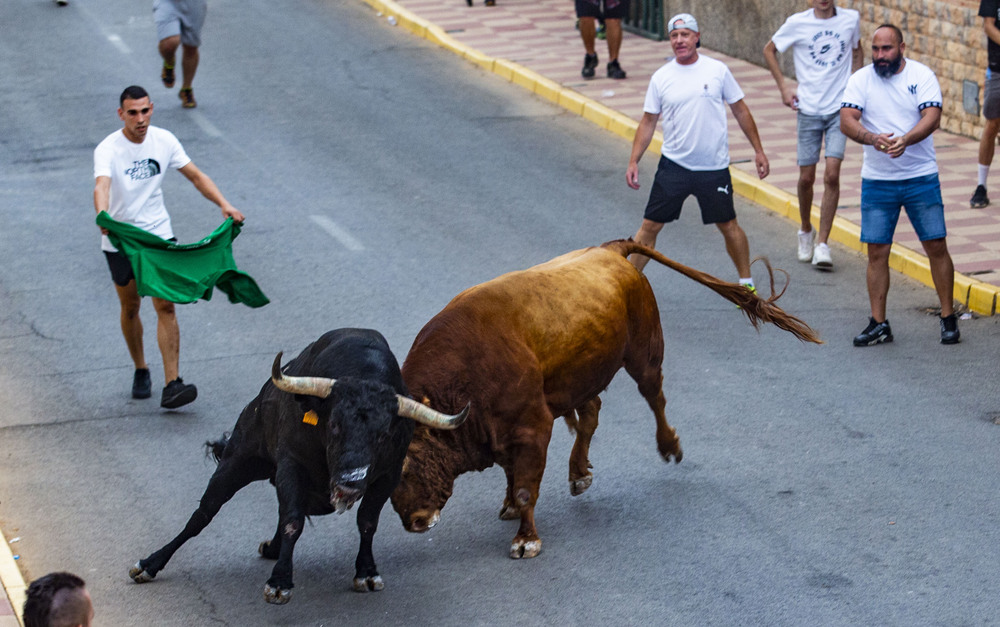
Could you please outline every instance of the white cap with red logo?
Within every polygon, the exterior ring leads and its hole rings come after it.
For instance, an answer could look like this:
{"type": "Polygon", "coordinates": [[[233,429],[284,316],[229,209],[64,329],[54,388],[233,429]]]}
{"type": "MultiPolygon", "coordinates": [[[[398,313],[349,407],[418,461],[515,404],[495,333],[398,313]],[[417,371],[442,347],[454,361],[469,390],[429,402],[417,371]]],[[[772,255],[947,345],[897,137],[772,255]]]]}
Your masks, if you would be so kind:
{"type": "Polygon", "coordinates": [[[680,13],[671,18],[668,24],[668,34],[674,30],[685,28],[699,33],[699,28],[696,20],[692,15],[685,13],[680,13]]]}

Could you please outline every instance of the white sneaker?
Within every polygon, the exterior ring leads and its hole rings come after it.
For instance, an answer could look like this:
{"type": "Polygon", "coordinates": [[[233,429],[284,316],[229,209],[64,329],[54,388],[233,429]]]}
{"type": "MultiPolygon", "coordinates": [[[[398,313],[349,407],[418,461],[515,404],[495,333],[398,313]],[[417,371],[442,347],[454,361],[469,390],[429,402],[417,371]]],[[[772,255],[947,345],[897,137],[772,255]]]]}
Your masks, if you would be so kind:
{"type": "Polygon", "coordinates": [[[826,243],[820,243],[815,246],[812,258],[812,265],[818,269],[828,271],[833,269],[833,265],[829,247],[826,243]]]}
{"type": "Polygon", "coordinates": [[[801,262],[808,262],[813,259],[813,242],[815,238],[815,231],[813,230],[806,232],[798,231],[798,260],[801,262]]]}

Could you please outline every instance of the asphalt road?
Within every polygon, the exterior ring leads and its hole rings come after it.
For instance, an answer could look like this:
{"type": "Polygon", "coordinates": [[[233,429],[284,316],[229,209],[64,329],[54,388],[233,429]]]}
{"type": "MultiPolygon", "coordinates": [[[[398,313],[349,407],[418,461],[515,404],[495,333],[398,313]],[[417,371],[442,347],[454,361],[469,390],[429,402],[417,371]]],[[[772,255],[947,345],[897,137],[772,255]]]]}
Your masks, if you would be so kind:
{"type": "MultiPolygon", "coordinates": [[[[296,548],[294,600],[287,606],[267,606],[261,594],[272,564],[256,557],[256,545],[273,534],[277,500],[266,483],[245,488],[149,585],[136,585],[125,576],[129,567],[173,537],[188,519],[213,469],[201,445],[226,431],[263,383],[276,352],[295,353],[329,328],[358,325],[382,330],[401,361],[421,325],[465,287],[585,246],[631,235],[638,224],[656,159],[643,161],[644,189],[633,193],[623,182],[629,144],[388,24],[356,0],[258,3],[212,0],[191,112],[161,85],[149,2],[75,0],[63,10],[45,0],[5,0],[0,7],[0,354],[0,527],[14,545],[27,579],[65,568],[88,579],[101,625],[543,624],[796,625],[978,625],[998,622],[997,582],[1000,578],[998,320],[963,320],[960,346],[939,346],[932,290],[894,274],[889,310],[896,343],[866,350],[850,345],[867,320],[863,259],[836,248],[837,271],[824,275],[794,260],[794,225],[739,200],[738,211],[753,250],[792,275],[782,306],[818,329],[826,345],[805,345],[773,327],[755,332],[731,304],[676,273],[652,263],[646,270],[659,300],[668,352],[664,369],[668,417],[682,438],[684,462],[667,466],[656,455],[652,416],[629,378],[621,374],[608,388],[591,455],[595,483],[582,497],[568,495],[565,467],[573,439],[557,424],[536,515],[544,547],[536,559],[511,561],[506,554],[517,523],[497,521],[505,483],[499,467],[461,477],[437,527],[423,535],[407,534],[387,507],[374,551],[387,588],[366,596],[349,591],[358,539],[352,514],[313,519],[296,548]],[[236,259],[273,301],[259,311],[227,303],[224,295],[180,310],[182,377],[199,385],[199,400],[174,413],[128,395],[132,369],[118,327],[118,306],[100,250],[91,199],[93,146],[121,125],[114,113],[121,88],[134,82],[148,87],[155,103],[154,123],[174,131],[196,162],[249,218],[235,245],[236,259]]],[[[731,280],[735,276],[718,235],[692,207],[662,234],[660,250],[688,265],[731,280]]],[[[175,172],[163,186],[180,241],[194,241],[218,226],[220,213],[175,172]]],[[[163,379],[149,303],[142,314],[155,385],[163,379]]]]}

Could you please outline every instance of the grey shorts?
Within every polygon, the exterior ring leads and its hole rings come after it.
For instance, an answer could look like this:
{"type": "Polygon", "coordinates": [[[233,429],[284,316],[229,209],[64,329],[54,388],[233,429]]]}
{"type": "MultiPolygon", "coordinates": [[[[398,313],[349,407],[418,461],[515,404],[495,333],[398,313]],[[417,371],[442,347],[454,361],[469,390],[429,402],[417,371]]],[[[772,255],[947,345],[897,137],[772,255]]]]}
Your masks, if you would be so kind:
{"type": "Polygon", "coordinates": [[[995,119],[1000,118],[1000,72],[992,73],[985,80],[984,86],[983,107],[983,114],[986,119],[995,119]]]}
{"type": "Polygon", "coordinates": [[[814,165],[819,162],[821,149],[825,136],[827,158],[843,159],[846,146],[846,138],[840,130],[840,116],[839,111],[831,114],[815,116],[799,112],[797,116],[797,163],[800,167],[814,165]]]}
{"type": "Polygon", "coordinates": [[[180,35],[181,43],[187,46],[198,47],[201,43],[201,31],[207,12],[207,0],[154,0],[153,5],[154,20],[156,24],[158,41],[180,35]]]}

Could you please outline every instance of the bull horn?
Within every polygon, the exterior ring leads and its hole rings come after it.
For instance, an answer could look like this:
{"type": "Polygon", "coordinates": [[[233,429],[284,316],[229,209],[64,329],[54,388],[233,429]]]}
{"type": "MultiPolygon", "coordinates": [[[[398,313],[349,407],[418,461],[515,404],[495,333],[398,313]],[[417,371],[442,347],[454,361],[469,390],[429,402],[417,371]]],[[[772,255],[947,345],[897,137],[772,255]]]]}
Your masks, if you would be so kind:
{"type": "Polygon", "coordinates": [[[425,405],[414,400],[401,395],[397,395],[399,408],[398,415],[410,418],[420,423],[430,427],[444,429],[455,429],[465,421],[470,410],[470,403],[457,415],[449,415],[436,411],[425,405]]]}
{"type": "Polygon", "coordinates": [[[279,352],[274,361],[272,368],[271,380],[277,388],[285,392],[325,398],[329,396],[336,381],[335,379],[316,377],[306,377],[284,376],[281,370],[281,360],[283,353],[279,352]]]}

